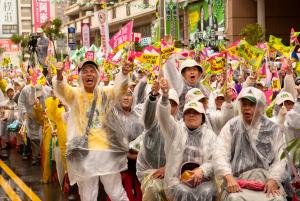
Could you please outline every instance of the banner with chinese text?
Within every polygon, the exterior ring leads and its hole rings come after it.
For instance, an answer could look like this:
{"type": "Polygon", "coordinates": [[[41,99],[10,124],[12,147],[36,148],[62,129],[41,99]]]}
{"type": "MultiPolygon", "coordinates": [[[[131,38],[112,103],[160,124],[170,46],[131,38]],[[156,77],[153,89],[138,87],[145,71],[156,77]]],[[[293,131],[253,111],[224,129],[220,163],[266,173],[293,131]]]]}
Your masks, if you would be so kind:
{"type": "Polygon", "coordinates": [[[50,20],[50,0],[33,0],[33,4],[34,22],[34,31],[36,32],[38,28],[39,28],[46,22],[50,20]]]}

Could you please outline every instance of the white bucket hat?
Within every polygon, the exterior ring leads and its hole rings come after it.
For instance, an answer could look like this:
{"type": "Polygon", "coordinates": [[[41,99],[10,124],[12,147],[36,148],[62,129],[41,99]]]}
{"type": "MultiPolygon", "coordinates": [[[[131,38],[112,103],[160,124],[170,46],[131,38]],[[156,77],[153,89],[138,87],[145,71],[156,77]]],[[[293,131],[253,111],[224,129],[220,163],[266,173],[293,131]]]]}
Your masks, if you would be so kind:
{"type": "Polygon", "coordinates": [[[194,67],[198,67],[199,71],[202,72],[203,72],[203,69],[202,68],[195,60],[191,59],[186,59],[188,60],[183,61],[180,66],[180,73],[182,73],[185,68],[194,67]]]}
{"type": "Polygon", "coordinates": [[[179,98],[177,92],[176,93],[175,89],[170,89],[169,92],[169,100],[172,100],[176,102],[177,104],[178,106],[179,104],[179,98]]]}
{"type": "Polygon", "coordinates": [[[187,102],[194,101],[199,101],[204,98],[208,98],[201,92],[201,90],[197,88],[193,88],[191,89],[187,92],[187,93],[185,97],[185,101],[187,102]]]}
{"type": "Polygon", "coordinates": [[[276,100],[276,105],[280,105],[281,104],[285,102],[283,101],[290,101],[294,103],[295,103],[295,101],[293,97],[290,93],[286,92],[281,92],[277,95],[276,100]]]}
{"type": "Polygon", "coordinates": [[[204,108],[202,104],[203,103],[201,103],[197,101],[189,101],[191,102],[187,102],[184,106],[183,112],[184,114],[187,110],[192,109],[198,112],[199,113],[204,114],[205,112],[204,108]]]}

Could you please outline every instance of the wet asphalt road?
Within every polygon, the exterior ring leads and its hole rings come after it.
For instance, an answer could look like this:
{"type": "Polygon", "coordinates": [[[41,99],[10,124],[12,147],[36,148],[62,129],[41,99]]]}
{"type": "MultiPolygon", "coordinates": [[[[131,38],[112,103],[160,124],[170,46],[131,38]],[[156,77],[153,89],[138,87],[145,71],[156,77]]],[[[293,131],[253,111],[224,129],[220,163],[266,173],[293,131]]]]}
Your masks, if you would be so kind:
{"type": "MultiPolygon", "coordinates": [[[[23,161],[21,154],[16,153],[16,149],[11,149],[9,154],[9,158],[7,160],[2,159],[5,163],[29,188],[31,188],[34,193],[43,201],[63,201],[68,200],[64,196],[60,189],[58,181],[54,183],[48,184],[41,184],[40,180],[42,175],[42,166],[32,166],[30,160],[23,161]]],[[[1,167],[0,171],[2,176],[23,201],[30,200],[26,195],[14,181],[7,175],[5,171],[1,167]]],[[[0,186],[0,201],[11,200],[8,199],[6,194],[0,186]]]]}

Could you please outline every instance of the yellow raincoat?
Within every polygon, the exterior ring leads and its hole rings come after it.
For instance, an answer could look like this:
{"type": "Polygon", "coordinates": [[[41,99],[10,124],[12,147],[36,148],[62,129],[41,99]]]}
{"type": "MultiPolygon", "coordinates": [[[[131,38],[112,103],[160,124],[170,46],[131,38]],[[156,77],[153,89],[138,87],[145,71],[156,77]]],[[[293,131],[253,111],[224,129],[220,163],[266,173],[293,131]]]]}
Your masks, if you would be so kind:
{"type": "MultiPolygon", "coordinates": [[[[33,115],[38,124],[43,126],[42,135],[42,144],[41,148],[42,152],[42,164],[43,170],[42,183],[47,183],[51,182],[52,178],[52,173],[50,165],[50,152],[52,136],[52,129],[41,104],[35,104],[34,106],[33,115]]],[[[54,122],[51,122],[53,128],[55,127],[54,122]]]]}
{"type": "MultiPolygon", "coordinates": [[[[93,119],[88,134],[88,147],[89,153],[84,160],[67,160],[68,172],[71,184],[85,180],[91,177],[116,173],[127,169],[127,159],[126,151],[122,150],[115,141],[123,143],[127,138],[114,135],[111,132],[107,133],[107,125],[113,129],[118,126],[114,124],[107,123],[108,108],[112,108],[118,102],[119,98],[127,92],[128,84],[128,76],[124,76],[121,72],[116,77],[115,84],[114,86],[106,87],[97,87],[98,95],[93,119]],[[113,138],[118,138],[118,140],[110,140],[113,138]]],[[[73,87],[68,84],[65,78],[59,82],[55,76],[52,82],[55,93],[61,100],[69,106],[70,110],[67,126],[67,147],[73,147],[72,139],[85,134],[86,126],[87,128],[89,114],[94,97],[94,94],[86,92],[81,81],[81,76],[79,79],[80,87],[73,87]]],[[[82,149],[86,149],[83,146],[82,149]]]]}
{"type": "MultiPolygon", "coordinates": [[[[59,100],[60,99],[51,97],[45,100],[45,104],[46,108],[45,113],[41,104],[35,104],[34,109],[34,117],[38,123],[43,126],[42,138],[42,142],[43,164],[42,163],[43,169],[43,176],[42,183],[49,183],[51,180],[52,174],[50,162],[51,146],[52,134],[54,130],[57,134],[58,144],[60,149],[62,165],[65,173],[67,169],[66,158],[65,154],[66,152],[66,125],[63,120],[62,117],[63,112],[65,111],[63,107],[58,108],[59,100]]],[[[55,140],[52,143],[52,155],[56,145],[55,140]]]]}

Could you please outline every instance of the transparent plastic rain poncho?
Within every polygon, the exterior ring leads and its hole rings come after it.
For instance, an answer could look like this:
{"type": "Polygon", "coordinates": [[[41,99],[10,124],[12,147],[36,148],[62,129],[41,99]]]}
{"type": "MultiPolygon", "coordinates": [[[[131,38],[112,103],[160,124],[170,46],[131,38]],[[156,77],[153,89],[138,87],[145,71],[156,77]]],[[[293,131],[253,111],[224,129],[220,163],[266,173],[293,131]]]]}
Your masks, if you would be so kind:
{"type": "Polygon", "coordinates": [[[170,87],[175,89],[179,97],[179,101],[180,103],[179,107],[178,116],[180,119],[182,116],[183,109],[185,102],[185,97],[188,91],[193,88],[199,88],[204,95],[210,99],[212,98],[210,90],[205,87],[204,85],[200,84],[200,79],[196,86],[192,86],[188,85],[184,78],[176,68],[176,64],[175,57],[171,57],[166,61],[164,70],[165,78],[169,81],[170,85],[170,87]]]}
{"type": "Polygon", "coordinates": [[[213,200],[213,195],[216,193],[214,185],[212,181],[213,174],[212,159],[212,153],[216,136],[210,129],[208,129],[205,123],[198,128],[192,131],[188,129],[183,121],[177,122],[175,120],[170,114],[170,103],[162,96],[162,100],[159,104],[158,109],[158,117],[161,130],[165,140],[165,147],[167,159],[165,173],[165,191],[168,197],[173,200],[180,201],[192,200],[198,201],[213,200]],[[199,164],[204,173],[204,178],[210,181],[202,183],[194,188],[192,188],[181,182],[180,178],[181,176],[181,166],[187,162],[194,162],[199,164]],[[192,150],[188,148],[193,146],[192,150]]]}
{"type": "Polygon", "coordinates": [[[41,135],[41,126],[37,124],[37,123],[33,116],[33,112],[34,102],[37,95],[37,91],[38,87],[42,92],[42,94],[40,98],[39,98],[41,105],[42,103],[43,108],[45,108],[45,99],[49,97],[51,93],[51,88],[47,86],[38,86],[26,85],[22,90],[19,97],[18,104],[19,113],[21,118],[22,118],[25,112],[28,114],[28,120],[26,120],[26,127],[28,130],[27,134],[30,139],[32,139],[39,140],[41,135]]]}
{"type": "MultiPolygon", "coordinates": [[[[127,90],[126,96],[132,96],[133,100],[130,112],[125,112],[120,103],[122,98],[121,96],[120,99],[115,108],[113,109],[117,117],[113,117],[116,118],[120,121],[120,126],[121,124],[120,131],[123,133],[117,134],[115,135],[126,134],[129,144],[129,149],[130,147],[130,142],[132,142],[138,138],[143,132],[144,128],[144,126],[141,120],[141,112],[142,114],[141,108],[141,104],[136,105],[136,98],[134,94],[129,90],[127,90]]],[[[110,116],[110,114],[107,115],[110,116]]]]}
{"type": "MultiPolygon", "coordinates": [[[[238,100],[243,97],[248,96],[255,97],[256,101],[253,120],[250,124],[246,123],[241,112],[241,101],[238,101],[237,106],[239,110],[239,115],[226,123],[218,137],[213,157],[214,167],[216,175],[220,177],[231,174],[235,177],[239,177],[244,173],[256,169],[260,169],[268,171],[268,177],[274,179],[280,183],[284,176],[286,161],[284,160],[280,160],[280,156],[284,145],[284,137],[279,126],[272,122],[264,116],[264,111],[266,104],[265,95],[259,90],[252,87],[247,87],[242,90],[238,97],[238,100]]],[[[259,178],[259,180],[265,181],[267,178],[259,178]]]]}
{"type": "Polygon", "coordinates": [[[284,125],[286,126],[284,127],[288,130],[287,137],[286,135],[287,142],[290,142],[292,140],[296,138],[300,138],[300,123],[299,125],[300,119],[300,102],[298,99],[295,104],[293,109],[287,113],[284,125]]]}
{"type": "Polygon", "coordinates": [[[139,152],[137,160],[137,174],[138,178],[141,183],[146,176],[151,175],[158,169],[165,166],[166,158],[164,148],[164,140],[156,117],[157,97],[153,102],[147,97],[144,107],[143,114],[142,118],[144,122],[145,128],[143,135],[143,141],[140,152],[139,152]]]}
{"type": "MultiPolygon", "coordinates": [[[[94,89],[98,91],[98,97],[92,125],[89,130],[88,139],[88,154],[84,159],[79,161],[73,160],[67,160],[68,172],[71,185],[79,181],[83,181],[95,176],[114,174],[127,169],[128,141],[124,126],[120,119],[119,115],[116,109],[115,109],[120,97],[126,93],[128,86],[128,78],[120,72],[116,77],[116,81],[114,86],[109,86],[100,88],[99,86],[94,89]]],[[[75,145],[70,143],[73,138],[83,135],[87,126],[88,114],[92,104],[94,95],[93,93],[87,93],[84,88],[82,82],[82,74],[79,72],[79,87],[72,87],[67,84],[65,77],[62,81],[58,81],[55,76],[53,79],[53,85],[56,95],[65,103],[69,106],[70,112],[67,124],[68,125],[67,134],[67,148],[75,145]]],[[[81,149],[86,150],[83,146],[81,149]]]]}

